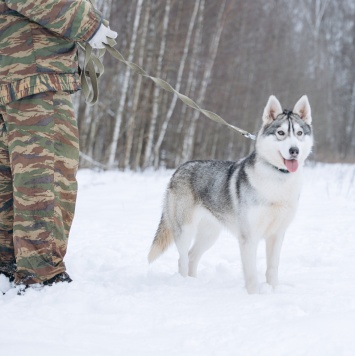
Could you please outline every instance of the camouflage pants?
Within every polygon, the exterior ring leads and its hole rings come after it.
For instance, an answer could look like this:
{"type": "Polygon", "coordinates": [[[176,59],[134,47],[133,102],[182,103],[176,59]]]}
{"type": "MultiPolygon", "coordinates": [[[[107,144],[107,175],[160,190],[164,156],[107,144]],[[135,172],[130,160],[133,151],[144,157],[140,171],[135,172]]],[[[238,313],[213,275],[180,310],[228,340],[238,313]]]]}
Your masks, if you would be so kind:
{"type": "Polygon", "coordinates": [[[79,150],[77,124],[74,114],[70,94],[63,92],[46,92],[27,97],[0,107],[0,248],[0,270],[11,264],[16,265],[15,282],[27,284],[36,283],[47,280],[66,269],[63,260],[66,253],[69,232],[74,214],[77,186],[75,175],[77,170],[79,150]]]}

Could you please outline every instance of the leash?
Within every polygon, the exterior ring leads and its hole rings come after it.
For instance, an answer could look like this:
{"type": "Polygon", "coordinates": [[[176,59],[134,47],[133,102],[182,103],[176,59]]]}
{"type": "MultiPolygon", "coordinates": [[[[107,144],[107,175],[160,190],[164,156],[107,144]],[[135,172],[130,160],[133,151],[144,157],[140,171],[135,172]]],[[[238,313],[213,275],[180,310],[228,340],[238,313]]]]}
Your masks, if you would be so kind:
{"type": "MultiPolygon", "coordinates": [[[[145,70],[138,65],[125,59],[123,55],[114,47],[117,44],[115,40],[108,38],[108,44],[105,49],[98,49],[98,55],[94,54],[91,46],[87,43],[79,43],[79,45],[85,54],[83,69],[81,73],[82,91],[88,104],[95,104],[98,99],[98,80],[104,72],[104,67],[101,60],[106,51],[111,54],[114,58],[123,63],[139,75],[150,79],[161,88],[178,96],[178,98],[188,106],[200,112],[208,118],[216,122],[224,125],[237,132],[247,138],[255,140],[256,136],[227,122],[214,112],[203,109],[193,100],[177,91],[168,83],[162,79],[148,75],[145,70]]],[[[108,22],[104,20],[104,25],[108,26],[108,22]]]]}

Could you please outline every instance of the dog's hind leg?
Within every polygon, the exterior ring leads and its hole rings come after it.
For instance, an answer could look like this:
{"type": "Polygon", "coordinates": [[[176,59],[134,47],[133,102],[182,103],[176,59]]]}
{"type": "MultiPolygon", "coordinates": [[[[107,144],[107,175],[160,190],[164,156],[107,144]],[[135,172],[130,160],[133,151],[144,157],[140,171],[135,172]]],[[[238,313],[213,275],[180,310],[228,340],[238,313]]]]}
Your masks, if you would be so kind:
{"type": "Polygon", "coordinates": [[[197,277],[197,270],[198,264],[203,254],[215,243],[218,238],[220,230],[218,226],[207,224],[204,221],[200,223],[195,241],[189,253],[189,270],[188,275],[192,277],[197,277]]]}
{"type": "Polygon", "coordinates": [[[189,261],[188,254],[189,248],[190,250],[191,243],[196,233],[196,226],[192,224],[188,224],[181,227],[181,232],[179,236],[175,239],[175,243],[179,254],[179,259],[178,263],[179,273],[184,277],[188,277],[188,265],[189,261]]]}

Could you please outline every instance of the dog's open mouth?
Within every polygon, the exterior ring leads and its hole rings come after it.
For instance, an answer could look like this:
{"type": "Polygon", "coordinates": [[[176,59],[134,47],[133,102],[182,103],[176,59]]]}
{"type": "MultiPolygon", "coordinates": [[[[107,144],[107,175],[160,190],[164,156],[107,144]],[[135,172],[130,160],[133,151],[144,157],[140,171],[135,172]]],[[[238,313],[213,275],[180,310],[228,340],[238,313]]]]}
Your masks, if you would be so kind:
{"type": "Polygon", "coordinates": [[[298,164],[299,165],[297,160],[293,159],[294,160],[290,160],[284,159],[284,163],[286,167],[289,172],[296,172],[298,168],[298,164]]]}

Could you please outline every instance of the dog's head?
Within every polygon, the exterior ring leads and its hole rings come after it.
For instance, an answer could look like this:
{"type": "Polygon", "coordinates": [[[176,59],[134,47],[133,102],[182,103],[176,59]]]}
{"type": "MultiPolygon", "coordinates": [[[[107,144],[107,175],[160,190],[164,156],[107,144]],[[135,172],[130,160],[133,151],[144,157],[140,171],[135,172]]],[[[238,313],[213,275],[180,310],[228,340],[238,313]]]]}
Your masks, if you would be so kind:
{"type": "Polygon", "coordinates": [[[299,100],[294,107],[292,111],[283,110],[278,99],[271,95],[264,110],[262,119],[263,123],[258,135],[256,145],[256,149],[259,155],[270,164],[280,169],[286,169],[290,172],[296,172],[299,166],[302,166],[311,151],[313,143],[311,108],[307,96],[303,95],[299,100]]]}

